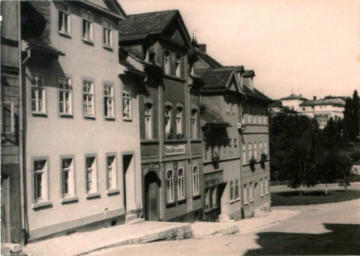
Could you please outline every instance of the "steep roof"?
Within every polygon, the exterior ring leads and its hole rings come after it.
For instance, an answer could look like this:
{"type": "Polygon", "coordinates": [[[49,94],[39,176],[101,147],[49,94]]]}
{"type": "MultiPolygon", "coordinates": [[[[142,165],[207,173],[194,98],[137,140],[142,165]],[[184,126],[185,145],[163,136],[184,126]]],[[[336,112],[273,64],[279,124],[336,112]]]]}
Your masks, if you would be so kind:
{"type": "Polygon", "coordinates": [[[268,101],[272,102],[273,100],[270,98],[266,96],[266,95],[254,88],[253,90],[249,89],[245,84],[243,87],[243,91],[245,94],[246,95],[251,97],[254,98],[266,101],[268,101]]]}
{"type": "Polygon", "coordinates": [[[207,53],[200,50],[199,48],[195,47],[194,46],[194,51],[207,63],[210,67],[215,68],[223,67],[220,63],[208,54],[207,53]]]}
{"type": "Polygon", "coordinates": [[[282,106],[282,104],[280,100],[277,100],[275,101],[269,105],[269,108],[281,108],[282,106]]]}
{"type": "Polygon", "coordinates": [[[126,14],[120,5],[117,0],[77,0],[101,11],[117,16],[118,16],[118,18],[124,19],[126,16],[126,14]]]}
{"type": "Polygon", "coordinates": [[[297,95],[293,93],[292,94],[286,97],[279,99],[282,100],[303,100],[305,101],[308,100],[301,95],[297,95]]]}
{"type": "Polygon", "coordinates": [[[317,106],[324,105],[341,106],[345,106],[345,100],[339,97],[340,98],[335,98],[335,97],[333,98],[329,98],[314,100],[309,100],[304,102],[299,105],[302,106],[317,106]]]}
{"type": "Polygon", "coordinates": [[[202,89],[226,89],[229,80],[231,75],[233,74],[234,68],[232,67],[224,67],[220,68],[204,69],[196,70],[196,74],[205,81],[205,85],[202,89]]]}

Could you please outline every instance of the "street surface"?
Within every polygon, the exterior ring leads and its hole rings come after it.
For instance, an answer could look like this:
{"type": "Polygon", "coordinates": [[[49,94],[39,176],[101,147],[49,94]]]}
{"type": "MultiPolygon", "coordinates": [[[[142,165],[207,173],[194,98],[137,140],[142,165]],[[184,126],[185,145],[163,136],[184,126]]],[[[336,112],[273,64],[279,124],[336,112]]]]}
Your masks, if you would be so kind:
{"type": "Polygon", "coordinates": [[[126,256],[141,255],[153,256],[166,255],[266,255],[312,255],[316,254],[337,255],[360,255],[360,199],[350,201],[317,205],[282,207],[275,208],[302,211],[296,217],[286,220],[279,224],[255,233],[231,235],[223,235],[178,241],[158,242],[146,244],[123,246],[104,250],[92,253],[91,255],[111,256],[116,255],[126,256]]]}

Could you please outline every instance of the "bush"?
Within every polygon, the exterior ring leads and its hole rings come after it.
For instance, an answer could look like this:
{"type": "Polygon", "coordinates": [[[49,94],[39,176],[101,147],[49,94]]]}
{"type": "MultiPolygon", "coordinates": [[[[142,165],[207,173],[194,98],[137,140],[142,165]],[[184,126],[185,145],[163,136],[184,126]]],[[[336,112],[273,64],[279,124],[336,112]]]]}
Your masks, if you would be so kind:
{"type": "Polygon", "coordinates": [[[360,151],[356,150],[354,150],[350,155],[350,156],[354,162],[358,162],[360,159],[360,151]]]}

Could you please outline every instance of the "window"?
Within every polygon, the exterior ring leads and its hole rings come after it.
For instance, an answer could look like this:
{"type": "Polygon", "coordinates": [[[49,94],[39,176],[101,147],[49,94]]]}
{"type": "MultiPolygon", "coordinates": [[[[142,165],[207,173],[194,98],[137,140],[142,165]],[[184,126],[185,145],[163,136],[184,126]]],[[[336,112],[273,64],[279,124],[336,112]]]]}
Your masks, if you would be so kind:
{"type": "Polygon", "coordinates": [[[71,22],[70,17],[69,6],[66,4],[62,2],[58,2],[59,8],[59,13],[58,28],[59,32],[70,35],[69,34],[71,33],[71,22]]]}
{"type": "Polygon", "coordinates": [[[40,159],[42,160],[37,160],[33,162],[33,166],[34,170],[33,172],[34,178],[34,198],[35,202],[46,201],[47,199],[47,173],[48,169],[47,164],[47,160],[45,159],[40,159]]]}
{"type": "Polygon", "coordinates": [[[116,159],[114,155],[110,156],[107,156],[107,188],[108,190],[117,188],[117,175],[116,159]]]}
{"type": "Polygon", "coordinates": [[[93,82],[89,81],[83,81],[83,98],[84,112],[84,116],[87,117],[93,117],[95,116],[94,105],[94,86],[93,82]]]}
{"type": "Polygon", "coordinates": [[[97,175],[96,158],[94,157],[86,157],[86,188],[87,194],[97,193],[97,175]]]}
{"type": "Polygon", "coordinates": [[[59,84],[59,110],[61,115],[72,115],[72,90],[71,79],[69,78],[59,78],[58,82],[59,84]]]}
{"type": "Polygon", "coordinates": [[[103,45],[106,47],[112,48],[112,34],[111,23],[109,21],[105,20],[103,22],[103,45]]]}
{"type": "Polygon", "coordinates": [[[104,114],[106,118],[111,118],[113,119],[115,117],[114,112],[114,89],[113,85],[109,84],[105,84],[104,87],[104,114]]]}
{"type": "Polygon", "coordinates": [[[240,198],[239,187],[239,181],[237,180],[235,180],[235,199],[239,199],[240,198]]]}
{"type": "Polygon", "coordinates": [[[182,200],[185,199],[185,185],[184,174],[184,170],[183,168],[179,168],[178,170],[177,181],[177,190],[178,200],[182,200]]]}
{"type": "Polygon", "coordinates": [[[256,161],[258,157],[257,145],[257,142],[254,142],[253,146],[254,148],[254,157],[256,161]]]}
{"type": "Polygon", "coordinates": [[[131,120],[132,116],[132,107],[130,93],[129,91],[125,91],[124,89],[123,94],[123,119],[126,120],[131,120]]]}
{"type": "Polygon", "coordinates": [[[92,16],[91,12],[87,11],[83,11],[82,14],[83,19],[82,20],[82,34],[83,40],[91,42],[93,41],[92,22],[92,16]]]}
{"type": "Polygon", "coordinates": [[[197,111],[196,109],[192,109],[191,114],[191,138],[196,139],[198,135],[196,134],[198,133],[197,128],[198,124],[196,123],[198,122],[197,119],[197,111]]]}
{"type": "Polygon", "coordinates": [[[200,193],[200,188],[199,171],[198,166],[193,166],[193,196],[199,195],[200,193]]]}
{"type": "Polygon", "coordinates": [[[233,201],[234,201],[234,186],[233,181],[230,181],[230,202],[233,201]]]}
{"type": "Polygon", "coordinates": [[[15,132],[15,122],[14,103],[12,102],[3,102],[2,107],[2,111],[1,116],[2,114],[2,134],[10,134],[15,132]]]}
{"type": "Polygon", "coordinates": [[[267,156],[268,152],[268,149],[267,142],[264,142],[264,152],[267,156]]]}
{"type": "Polygon", "coordinates": [[[242,154],[243,160],[243,164],[246,164],[247,162],[246,158],[247,154],[246,149],[246,144],[243,144],[242,154]]]}
{"type": "Polygon", "coordinates": [[[183,137],[183,111],[182,107],[177,107],[176,112],[176,126],[177,138],[180,139],[183,137]]]}
{"type": "Polygon", "coordinates": [[[260,158],[261,160],[261,155],[263,152],[263,143],[261,142],[259,142],[259,150],[260,156],[259,154],[260,158]]]}
{"type": "Polygon", "coordinates": [[[148,139],[152,139],[152,105],[150,103],[146,103],[148,104],[145,104],[145,111],[144,115],[145,119],[145,138],[148,139]]]}
{"type": "Polygon", "coordinates": [[[31,90],[32,104],[32,112],[35,113],[40,113],[42,114],[46,112],[45,93],[45,89],[43,80],[43,76],[38,74],[32,74],[31,82],[32,82],[31,90]]]}
{"type": "Polygon", "coordinates": [[[265,193],[266,195],[269,194],[269,181],[267,176],[265,179],[265,193]]]}
{"type": "Polygon", "coordinates": [[[177,77],[181,77],[181,57],[180,55],[176,55],[175,66],[175,74],[177,77]]]}
{"type": "Polygon", "coordinates": [[[210,210],[211,208],[211,191],[210,189],[206,189],[205,192],[205,210],[210,210]]]}
{"type": "Polygon", "coordinates": [[[212,195],[212,209],[214,209],[218,207],[218,199],[217,186],[216,186],[211,189],[212,193],[211,191],[212,195]]]}
{"type": "Polygon", "coordinates": [[[244,203],[247,204],[249,202],[247,192],[247,186],[245,183],[243,191],[244,195],[244,203]]]}
{"type": "Polygon", "coordinates": [[[166,174],[167,186],[167,202],[170,203],[174,202],[174,179],[173,170],[167,170],[166,174]]]}
{"type": "Polygon", "coordinates": [[[249,145],[248,152],[248,156],[249,162],[252,157],[252,144],[251,143],[247,144],[249,145]]]}
{"type": "Polygon", "coordinates": [[[232,139],[230,139],[232,138],[228,139],[228,157],[230,157],[233,153],[232,143],[232,139]]]}
{"type": "Polygon", "coordinates": [[[171,63],[170,58],[170,52],[166,50],[164,52],[164,70],[165,74],[170,74],[171,65],[170,61],[171,63]]]}
{"type": "Polygon", "coordinates": [[[165,130],[165,135],[166,139],[170,139],[171,137],[171,108],[172,110],[171,106],[167,105],[168,106],[165,106],[164,118],[165,130]]]}
{"type": "Polygon", "coordinates": [[[254,192],[253,185],[251,182],[249,185],[249,201],[252,202],[254,201],[254,192]]]}
{"type": "Polygon", "coordinates": [[[74,167],[73,158],[66,158],[62,159],[62,176],[61,174],[62,180],[62,195],[63,197],[67,197],[74,196],[74,185],[75,187],[74,180],[74,167]]]}
{"type": "Polygon", "coordinates": [[[238,152],[238,149],[237,140],[235,137],[234,142],[234,156],[236,156],[238,152]]]}

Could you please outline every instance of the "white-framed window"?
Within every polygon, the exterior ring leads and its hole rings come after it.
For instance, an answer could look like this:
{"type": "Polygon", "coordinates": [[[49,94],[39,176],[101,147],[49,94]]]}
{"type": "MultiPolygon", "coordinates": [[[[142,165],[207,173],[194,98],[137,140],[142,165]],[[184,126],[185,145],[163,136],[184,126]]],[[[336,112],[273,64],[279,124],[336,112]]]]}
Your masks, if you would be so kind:
{"type": "Polygon", "coordinates": [[[112,48],[112,32],[111,25],[110,21],[106,20],[104,20],[103,23],[103,46],[110,48],[112,48]]]}
{"type": "Polygon", "coordinates": [[[130,93],[129,91],[124,90],[122,94],[123,99],[123,105],[122,103],[123,109],[123,120],[131,120],[132,118],[132,103],[130,93]]]}
{"type": "Polygon", "coordinates": [[[250,183],[249,186],[249,201],[252,202],[254,201],[254,188],[252,183],[250,183]]]}
{"type": "Polygon", "coordinates": [[[152,139],[153,136],[152,131],[152,104],[148,103],[146,104],[145,105],[145,110],[144,114],[145,122],[145,138],[148,139],[152,139]]]}
{"type": "Polygon", "coordinates": [[[33,188],[35,204],[37,202],[46,201],[48,198],[48,185],[47,181],[48,175],[48,160],[46,159],[39,159],[33,161],[33,174],[34,182],[33,184],[34,188],[33,188]]]}
{"type": "Polygon", "coordinates": [[[108,155],[106,158],[107,162],[106,166],[107,170],[107,188],[108,190],[117,188],[117,169],[116,156],[114,155],[108,155]]]}
{"type": "Polygon", "coordinates": [[[240,198],[239,187],[239,180],[235,180],[235,198],[236,200],[240,198]]]}
{"type": "Polygon", "coordinates": [[[83,83],[83,100],[84,116],[87,117],[93,117],[95,116],[94,105],[94,84],[92,81],[88,81],[84,80],[83,83]]]}
{"type": "Polygon", "coordinates": [[[70,15],[69,8],[68,4],[59,1],[58,3],[59,9],[58,18],[58,30],[61,34],[62,33],[69,35],[71,34],[71,20],[70,15]]]}
{"type": "Polygon", "coordinates": [[[247,186],[245,183],[243,191],[244,195],[244,203],[247,204],[249,202],[247,192],[247,186]]]}
{"type": "Polygon", "coordinates": [[[205,190],[205,210],[210,210],[211,208],[211,189],[209,188],[205,190]]]}
{"type": "Polygon", "coordinates": [[[182,57],[180,55],[176,55],[175,64],[175,74],[177,77],[181,77],[181,61],[182,57]]]}
{"type": "Polygon", "coordinates": [[[267,156],[268,154],[268,146],[267,142],[264,142],[264,152],[267,156]]]}
{"type": "Polygon", "coordinates": [[[167,50],[165,50],[164,53],[164,70],[165,74],[170,74],[171,70],[171,61],[170,57],[171,59],[170,52],[167,50]]]}
{"type": "Polygon", "coordinates": [[[183,135],[183,108],[181,107],[177,107],[176,110],[176,132],[178,137],[184,136],[183,135]]]}
{"type": "Polygon", "coordinates": [[[88,156],[90,157],[86,157],[86,181],[86,190],[87,194],[97,193],[97,161],[95,156],[88,156]]]}
{"type": "Polygon", "coordinates": [[[196,139],[198,136],[198,117],[197,108],[196,110],[195,108],[191,110],[191,138],[196,139]]]}
{"type": "Polygon", "coordinates": [[[186,199],[185,198],[185,180],[184,175],[185,177],[184,169],[181,167],[182,168],[178,168],[177,179],[177,192],[178,200],[186,199]]]}
{"type": "Polygon", "coordinates": [[[192,170],[193,172],[193,196],[196,196],[200,194],[200,179],[199,170],[198,166],[193,166],[192,170]]]}
{"type": "Polygon", "coordinates": [[[62,183],[61,181],[62,187],[62,197],[69,197],[74,196],[75,192],[75,187],[74,178],[75,180],[74,173],[74,159],[72,158],[62,158],[61,160],[62,168],[61,173],[62,183]]]}
{"type": "Polygon", "coordinates": [[[111,119],[115,118],[114,109],[114,86],[111,84],[105,84],[104,87],[104,114],[106,118],[111,118],[111,119]]]}
{"type": "Polygon", "coordinates": [[[34,113],[38,113],[42,114],[46,113],[46,101],[45,96],[46,98],[46,93],[44,85],[44,80],[42,75],[38,74],[31,74],[31,84],[32,82],[31,88],[32,108],[32,112],[34,113]]]}
{"type": "Polygon", "coordinates": [[[249,147],[248,150],[248,156],[249,162],[252,157],[252,143],[249,143],[248,146],[249,147]]]}
{"type": "Polygon", "coordinates": [[[258,157],[257,144],[257,142],[254,142],[253,144],[254,150],[254,157],[257,161],[258,157]]]}
{"type": "Polygon", "coordinates": [[[165,132],[165,138],[170,138],[171,134],[171,115],[172,107],[168,105],[165,106],[164,116],[165,132]]]}
{"type": "Polygon", "coordinates": [[[173,170],[170,169],[166,171],[167,190],[167,202],[170,203],[174,202],[174,174],[173,170]]]}
{"type": "Polygon", "coordinates": [[[82,12],[82,36],[83,40],[91,42],[93,41],[93,27],[92,18],[92,14],[90,11],[84,10],[82,12]]]}
{"type": "Polygon", "coordinates": [[[67,77],[65,78],[60,78],[58,79],[59,91],[59,107],[60,115],[72,115],[72,88],[71,79],[67,77]]]}
{"type": "Polygon", "coordinates": [[[218,207],[218,189],[216,185],[215,188],[214,186],[211,190],[212,198],[211,202],[212,200],[211,204],[212,202],[212,209],[214,209],[218,207]]]}
{"type": "Polygon", "coordinates": [[[230,181],[230,190],[229,188],[230,196],[230,203],[232,200],[233,202],[235,198],[234,197],[234,182],[232,181],[230,181]]]}
{"type": "Polygon", "coordinates": [[[10,134],[15,133],[15,120],[14,103],[12,102],[3,102],[2,105],[2,114],[1,112],[2,120],[2,128],[1,133],[4,134],[10,134]]]}
{"type": "Polygon", "coordinates": [[[247,155],[246,148],[246,144],[243,144],[242,151],[243,164],[246,164],[247,162],[247,158],[246,160],[247,155]]]}

